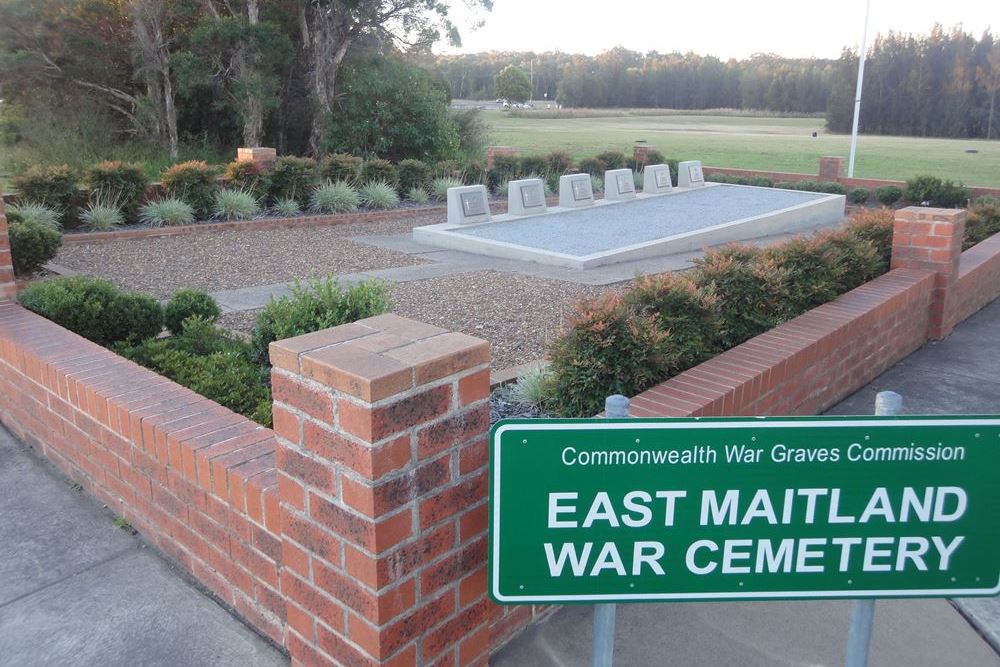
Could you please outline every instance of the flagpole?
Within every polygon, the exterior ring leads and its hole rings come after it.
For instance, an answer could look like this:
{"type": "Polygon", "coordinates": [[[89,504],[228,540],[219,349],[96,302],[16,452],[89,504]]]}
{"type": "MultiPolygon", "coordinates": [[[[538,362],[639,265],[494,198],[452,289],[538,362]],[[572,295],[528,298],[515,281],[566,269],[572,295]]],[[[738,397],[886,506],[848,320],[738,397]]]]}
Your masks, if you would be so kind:
{"type": "Polygon", "coordinates": [[[871,0],[866,0],[866,7],[863,33],[859,53],[859,64],[856,91],[853,122],[851,144],[849,161],[848,176],[853,178],[855,162],[859,124],[860,106],[861,103],[866,52],[867,35],[871,0]]]}

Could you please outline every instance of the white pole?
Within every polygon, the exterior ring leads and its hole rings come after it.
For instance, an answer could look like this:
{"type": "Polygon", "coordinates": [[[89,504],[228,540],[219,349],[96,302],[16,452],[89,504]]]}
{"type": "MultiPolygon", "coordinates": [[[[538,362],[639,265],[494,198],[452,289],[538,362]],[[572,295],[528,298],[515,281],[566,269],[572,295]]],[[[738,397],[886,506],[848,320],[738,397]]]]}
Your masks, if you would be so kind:
{"type": "Polygon", "coordinates": [[[871,0],[866,0],[866,7],[863,34],[859,51],[859,66],[856,90],[851,145],[849,162],[848,177],[853,178],[857,143],[860,109],[861,102],[866,51],[867,34],[871,0]]]}

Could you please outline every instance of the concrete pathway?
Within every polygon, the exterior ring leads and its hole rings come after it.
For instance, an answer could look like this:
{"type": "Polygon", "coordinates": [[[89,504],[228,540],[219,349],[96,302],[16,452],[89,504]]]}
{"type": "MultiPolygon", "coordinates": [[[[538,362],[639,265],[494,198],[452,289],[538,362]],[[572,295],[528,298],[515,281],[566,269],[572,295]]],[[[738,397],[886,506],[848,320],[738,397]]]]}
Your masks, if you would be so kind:
{"type": "MultiPolygon", "coordinates": [[[[825,602],[791,602],[725,603],[689,603],[618,606],[615,665],[634,667],[668,665],[761,667],[778,665],[799,666],[842,665],[851,608],[849,601],[825,602]]],[[[890,389],[903,395],[906,414],[1000,414],[1000,312],[1000,299],[959,326],[946,341],[930,343],[830,410],[828,414],[872,414],[876,392],[890,389]]],[[[1000,666],[1000,597],[960,600],[881,600],[877,602],[871,652],[871,666],[956,667],[1000,666]]],[[[553,617],[518,637],[490,662],[495,667],[549,667],[590,664],[592,606],[574,606],[561,609],[553,617]]]]}
{"type": "Polygon", "coordinates": [[[76,489],[0,427],[0,664],[21,667],[63,665],[198,666],[288,666],[288,658],[204,594],[139,539],[114,525],[114,517],[94,500],[76,489]]]}

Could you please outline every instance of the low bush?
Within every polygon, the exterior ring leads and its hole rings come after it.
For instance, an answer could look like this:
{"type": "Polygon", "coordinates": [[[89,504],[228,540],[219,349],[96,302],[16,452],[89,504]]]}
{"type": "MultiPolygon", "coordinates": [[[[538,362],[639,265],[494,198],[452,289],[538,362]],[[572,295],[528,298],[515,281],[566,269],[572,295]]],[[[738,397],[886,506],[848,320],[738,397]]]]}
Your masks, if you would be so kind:
{"type": "Polygon", "coordinates": [[[316,162],[311,158],[307,158],[291,156],[283,156],[278,158],[269,177],[268,195],[273,202],[282,199],[295,199],[300,205],[305,206],[308,201],[316,179],[316,162]]]}
{"type": "Polygon", "coordinates": [[[460,180],[452,178],[437,178],[432,182],[431,189],[431,197],[436,200],[442,202],[447,200],[447,190],[454,187],[460,187],[465,184],[460,180]]]}
{"type": "Polygon", "coordinates": [[[670,355],[666,336],[659,327],[658,315],[642,315],[635,312],[617,293],[612,292],[595,299],[581,302],[567,324],[567,331],[550,345],[549,354],[552,377],[552,411],[559,416],[592,416],[602,410],[605,396],[617,393],[632,397],[664,377],[671,367],[676,367],[676,358],[670,355]]]}
{"type": "Polygon", "coordinates": [[[407,201],[417,204],[424,204],[428,202],[429,196],[426,190],[421,187],[412,187],[406,193],[406,197],[407,201]]]}
{"type": "Polygon", "coordinates": [[[554,393],[553,381],[555,376],[547,367],[539,366],[525,371],[517,377],[516,383],[509,388],[507,395],[510,401],[524,405],[530,406],[540,411],[546,410],[551,403],[554,393]]]}
{"type": "Polygon", "coordinates": [[[996,205],[1000,206],[1000,197],[993,196],[989,195],[983,195],[976,198],[973,202],[973,206],[992,205],[996,205]]]}
{"type": "Polygon", "coordinates": [[[868,200],[871,194],[869,190],[861,187],[857,187],[850,190],[847,195],[848,201],[854,204],[865,204],[868,200]]]}
{"type": "Polygon", "coordinates": [[[206,219],[212,215],[216,191],[218,190],[217,173],[215,169],[202,161],[194,160],[174,165],[166,169],[161,176],[161,182],[168,196],[183,201],[192,207],[196,216],[200,219],[206,219]]]}
{"type": "Polygon", "coordinates": [[[363,161],[361,158],[345,153],[334,153],[327,156],[320,165],[319,170],[320,178],[324,181],[334,182],[341,181],[352,183],[359,178],[363,161]]]}
{"type": "Polygon", "coordinates": [[[276,215],[283,217],[293,217],[299,215],[302,209],[297,200],[293,198],[284,198],[276,201],[272,207],[272,212],[276,215]]]}
{"type": "Polygon", "coordinates": [[[430,185],[432,173],[431,167],[422,161],[413,159],[407,159],[400,162],[397,166],[398,182],[399,190],[405,193],[415,188],[424,190],[430,185]]]}
{"type": "Polygon", "coordinates": [[[968,212],[963,243],[963,250],[973,246],[1000,232],[1000,203],[983,203],[974,205],[968,212]]]}
{"type": "Polygon", "coordinates": [[[14,273],[18,277],[27,277],[39,271],[45,263],[53,259],[57,254],[62,244],[62,236],[60,232],[51,226],[27,221],[12,221],[8,228],[10,250],[14,273]]]}
{"type": "Polygon", "coordinates": [[[216,192],[213,210],[213,217],[222,220],[232,221],[249,219],[259,215],[261,210],[260,203],[250,190],[232,189],[222,189],[216,192]]]}
{"type": "Polygon", "coordinates": [[[487,181],[487,177],[484,166],[479,161],[473,160],[469,160],[464,166],[461,171],[461,178],[464,184],[472,185],[475,184],[482,184],[487,181]]]}
{"type": "Polygon", "coordinates": [[[839,288],[844,278],[846,267],[833,247],[819,242],[816,238],[796,237],[786,242],[761,250],[757,264],[776,267],[769,275],[772,279],[768,287],[778,299],[774,303],[776,322],[790,319],[807,310],[830,300],[839,294],[839,288]]]}
{"type": "Polygon", "coordinates": [[[596,158],[584,158],[577,163],[577,167],[580,172],[588,173],[592,176],[603,178],[604,173],[607,169],[607,164],[596,158]]]}
{"type": "Polygon", "coordinates": [[[493,189],[493,194],[497,197],[503,199],[507,199],[509,194],[509,181],[504,181],[497,184],[493,189]]]}
{"type": "Polygon", "coordinates": [[[192,224],[196,219],[194,207],[185,202],[175,198],[168,198],[150,202],[141,207],[139,213],[139,221],[151,227],[174,226],[192,224]]]}
{"type": "Polygon", "coordinates": [[[862,211],[852,216],[847,227],[851,234],[860,239],[871,243],[878,258],[878,275],[888,270],[891,258],[894,218],[893,212],[887,208],[879,209],[862,211]]]}
{"type": "Polygon", "coordinates": [[[937,177],[924,175],[916,177],[907,181],[904,196],[906,200],[916,204],[927,204],[931,206],[945,208],[955,208],[965,206],[971,196],[969,190],[961,183],[957,184],[950,180],[943,180],[937,177]]]}
{"type": "Polygon", "coordinates": [[[880,249],[874,242],[855,234],[849,226],[847,229],[822,232],[813,237],[835,265],[833,273],[836,279],[836,292],[832,298],[851,290],[885,273],[888,267],[880,249]]]}
{"type": "Polygon", "coordinates": [[[220,315],[221,311],[216,301],[208,294],[200,290],[192,289],[181,289],[173,294],[164,309],[164,323],[166,327],[172,334],[176,335],[182,332],[184,322],[190,318],[195,317],[214,323],[220,315]]]}
{"type": "Polygon", "coordinates": [[[598,161],[604,165],[606,170],[620,169],[626,167],[626,158],[623,152],[611,150],[613,151],[605,151],[595,156],[598,161]]]}
{"type": "Polygon", "coordinates": [[[103,161],[91,167],[86,174],[86,183],[91,191],[91,198],[104,202],[117,202],[126,222],[135,222],[139,207],[144,200],[149,182],[144,170],[142,164],[116,161],[103,161]]]}
{"type": "Polygon", "coordinates": [[[523,175],[528,174],[541,174],[546,173],[548,165],[545,156],[536,155],[520,157],[519,164],[519,173],[523,175]]]}
{"type": "Polygon", "coordinates": [[[892,206],[903,197],[903,190],[896,186],[891,185],[887,186],[882,186],[875,189],[875,195],[876,201],[885,206],[892,206]]]}
{"type": "Polygon", "coordinates": [[[545,171],[558,175],[562,175],[568,172],[573,166],[573,161],[569,153],[562,151],[554,151],[545,156],[545,171]]]}
{"type": "Polygon", "coordinates": [[[672,350],[670,355],[676,364],[667,370],[672,374],[697,364],[718,352],[722,325],[718,310],[718,301],[712,292],[698,287],[685,277],[672,274],[639,277],[625,294],[625,302],[640,314],[655,315],[659,318],[659,326],[667,331],[666,343],[672,350]]]}
{"type": "Polygon", "coordinates": [[[229,187],[233,189],[251,193],[256,199],[265,195],[267,191],[267,175],[260,165],[251,161],[236,161],[228,164],[224,173],[224,177],[229,187]]]}
{"type": "Polygon", "coordinates": [[[509,155],[495,155],[491,170],[492,178],[498,181],[504,181],[516,179],[521,172],[521,162],[517,156],[509,155]]]}
{"type": "Polygon", "coordinates": [[[356,189],[345,181],[340,181],[333,183],[328,183],[315,189],[310,199],[310,211],[317,213],[338,213],[356,211],[360,203],[360,198],[356,189]]]}
{"type": "Polygon", "coordinates": [[[80,220],[88,229],[96,231],[108,231],[122,227],[125,223],[125,216],[115,200],[107,202],[100,200],[94,200],[80,212],[80,220]]]}
{"type": "Polygon", "coordinates": [[[390,309],[389,290],[383,283],[376,281],[366,281],[344,288],[334,278],[313,279],[306,287],[297,282],[292,288],[292,296],[271,300],[258,316],[251,337],[252,358],[260,364],[269,364],[268,347],[271,342],[297,336],[384,313],[390,309]]]}
{"type": "Polygon", "coordinates": [[[57,231],[61,230],[60,217],[57,211],[47,205],[26,201],[17,205],[12,205],[7,208],[7,213],[8,219],[43,226],[57,231]]]}
{"type": "Polygon", "coordinates": [[[63,226],[70,227],[76,224],[78,207],[83,198],[77,185],[77,174],[68,165],[54,166],[36,166],[29,168],[13,179],[13,185],[22,201],[42,204],[56,211],[63,226]]]}
{"type": "Polygon", "coordinates": [[[399,205],[399,199],[395,187],[383,181],[372,181],[364,184],[358,189],[358,193],[361,204],[368,208],[375,209],[390,209],[399,205]]]}
{"type": "Polygon", "coordinates": [[[158,302],[147,296],[122,292],[109,281],[85,276],[57,278],[32,284],[18,296],[21,305],[94,342],[105,346],[124,341],[137,342],[156,335],[162,328],[163,314],[158,302]]]}
{"type": "Polygon", "coordinates": [[[362,167],[359,179],[361,183],[382,182],[386,183],[395,188],[398,183],[398,176],[396,168],[392,163],[387,160],[381,159],[373,159],[365,162],[362,167]]]}
{"type": "Polygon", "coordinates": [[[604,190],[604,181],[602,177],[596,175],[592,175],[591,178],[592,192],[595,194],[602,193],[604,190]]]}

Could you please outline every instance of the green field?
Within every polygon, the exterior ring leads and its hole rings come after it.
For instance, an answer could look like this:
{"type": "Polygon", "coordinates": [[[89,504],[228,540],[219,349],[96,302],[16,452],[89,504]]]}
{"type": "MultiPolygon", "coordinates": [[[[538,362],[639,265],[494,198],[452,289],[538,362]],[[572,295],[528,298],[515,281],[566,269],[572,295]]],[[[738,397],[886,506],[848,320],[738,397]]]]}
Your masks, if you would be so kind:
{"type": "MultiPolygon", "coordinates": [[[[695,115],[633,116],[553,119],[514,117],[500,111],[485,111],[484,116],[490,127],[491,140],[494,144],[516,146],[524,154],[542,153],[557,150],[569,151],[575,158],[587,157],[608,149],[631,151],[635,141],[644,140],[670,158],[700,160],[707,166],[729,167],[816,174],[821,155],[849,155],[850,136],[826,133],[822,118],[795,118],[695,115]]],[[[863,135],[859,137],[855,177],[906,179],[919,174],[930,174],[962,181],[968,185],[1000,187],[1000,140],[967,140],[863,135]]]]}

